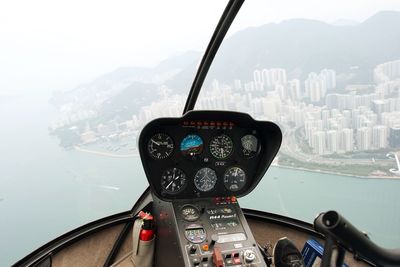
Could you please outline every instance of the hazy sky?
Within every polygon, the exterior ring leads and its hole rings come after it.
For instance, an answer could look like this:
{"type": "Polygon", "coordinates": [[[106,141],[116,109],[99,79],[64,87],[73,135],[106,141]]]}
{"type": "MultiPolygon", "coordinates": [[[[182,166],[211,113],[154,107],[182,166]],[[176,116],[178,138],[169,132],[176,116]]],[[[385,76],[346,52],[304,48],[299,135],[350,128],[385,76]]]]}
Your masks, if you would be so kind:
{"type": "MultiPolygon", "coordinates": [[[[0,5],[0,94],[14,92],[29,92],[70,89],[83,82],[87,82],[103,73],[122,66],[150,66],[171,55],[191,49],[203,51],[227,1],[211,0],[160,0],[156,1],[100,0],[70,0],[66,1],[48,0],[1,0],[0,5]]],[[[361,22],[378,11],[383,10],[400,10],[400,0],[339,0],[325,1],[321,0],[295,1],[280,0],[273,1],[247,0],[239,14],[231,32],[247,27],[292,18],[308,18],[331,22],[340,19],[349,19],[361,22]]]]}

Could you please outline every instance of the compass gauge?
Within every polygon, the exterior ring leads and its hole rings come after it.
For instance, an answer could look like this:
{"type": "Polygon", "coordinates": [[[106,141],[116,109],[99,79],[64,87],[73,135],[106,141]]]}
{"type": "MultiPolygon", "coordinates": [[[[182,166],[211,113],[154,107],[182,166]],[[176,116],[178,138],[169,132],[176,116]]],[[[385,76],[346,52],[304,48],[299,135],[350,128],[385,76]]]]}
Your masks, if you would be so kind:
{"type": "Polygon", "coordinates": [[[207,168],[203,168],[198,171],[197,172],[194,178],[194,182],[197,189],[203,192],[207,192],[213,189],[217,181],[217,177],[216,173],[213,169],[209,168],[205,167],[207,168]]]}

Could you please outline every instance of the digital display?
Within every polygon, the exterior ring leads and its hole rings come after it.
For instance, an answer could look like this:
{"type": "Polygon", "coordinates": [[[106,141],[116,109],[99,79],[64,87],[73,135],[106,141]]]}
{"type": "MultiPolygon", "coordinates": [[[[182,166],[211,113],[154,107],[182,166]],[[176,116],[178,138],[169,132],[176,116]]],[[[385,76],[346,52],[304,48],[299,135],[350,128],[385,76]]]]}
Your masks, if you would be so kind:
{"type": "Polygon", "coordinates": [[[191,229],[187,229],[185,230],[185,234],[188,236],[194,236],[192,235],[198,236],[196,235],[201,235],[205,234],[205,232],[203,228],[193,228],[191,229]]]}

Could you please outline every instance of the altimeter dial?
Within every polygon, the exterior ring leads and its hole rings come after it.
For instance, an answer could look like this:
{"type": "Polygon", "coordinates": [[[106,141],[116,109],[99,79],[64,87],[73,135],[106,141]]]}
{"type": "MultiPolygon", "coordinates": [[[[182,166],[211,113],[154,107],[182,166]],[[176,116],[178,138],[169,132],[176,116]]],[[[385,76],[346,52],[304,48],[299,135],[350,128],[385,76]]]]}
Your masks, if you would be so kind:
{"type": "Polygon", "coordinates": [[[223,159],[227,158],[232,154],[233,150],[233,143],[232,139],[228,136],[224,134],[215,137],[211,140],[210,145],[210,151],[213,156],[218,159],[223,159]]]}
{"type": "Polygon", "coordinates": [[[164,171],[161,177],[161,186],[164,191],[170,194],[175,194],[180,192],[185,188],[186,184],[186,177],[185,173],[181,170],[177,168],[172,168],[165,171],[164,171]]]}
{"type": "Polygon", "coordinates": [[[151,157],[155,159],[164,159],[168,157],[172,154],[174,148],[174,144],[172,138],[168,135],[164,133],[158,133],[154,135],[153,135],[148,142],[147,149],[148,147],[148,152],[151,157]]]}

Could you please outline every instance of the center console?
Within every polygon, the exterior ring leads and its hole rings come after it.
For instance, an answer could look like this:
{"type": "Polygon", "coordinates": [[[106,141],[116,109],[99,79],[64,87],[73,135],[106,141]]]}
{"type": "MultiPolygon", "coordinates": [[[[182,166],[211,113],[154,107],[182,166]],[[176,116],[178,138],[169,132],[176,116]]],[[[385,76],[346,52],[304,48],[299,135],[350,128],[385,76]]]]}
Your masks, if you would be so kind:
{"type": "Polygon", "coordinates": [[[240,207],[235,197],[216,197],[192,201],[176,200],[171,203],[157,200],[153,209],[156,215],[156,222],[158,229],[158,233],[156,249],[156,266],[191,266],[208,267],[215,266],[219,267],[226,266],[266,266],[256,242],[244,217],[240,207]]]}
{"type": "Polygon", "coordinates": [[[159,118],[144,126],[139,138],[139,150],[142,162],[153,196],[153,209],[156,226],[156,241],[155,262],[156,266],[266,266],[236,198],[247,195],[258,185],[279,149],[283,135],[278,126],[271,122],[254,120],[248,114],[224,111],[192,111],[179,118],[159,118]]]}

